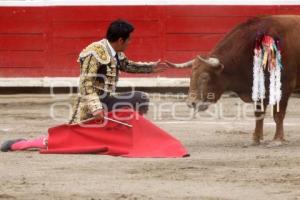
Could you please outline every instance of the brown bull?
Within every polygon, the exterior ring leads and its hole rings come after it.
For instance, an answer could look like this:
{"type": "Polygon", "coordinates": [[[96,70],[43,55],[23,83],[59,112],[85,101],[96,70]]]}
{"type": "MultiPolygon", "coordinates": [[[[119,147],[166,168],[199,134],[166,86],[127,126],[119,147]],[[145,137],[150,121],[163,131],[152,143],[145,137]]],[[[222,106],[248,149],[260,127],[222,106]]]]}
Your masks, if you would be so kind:
{"type": "MultiPolygon", "coordinates": [[[[177,67],[192,67],[192,73],[190,83],[189,94],[187,100],[188,105],[193,107],[201,111],[207,109],[209,103],[215,103],[221,96],[224,91],[234,91],[245,102],[252,102],[253,64],[253,51],[256,38],[258,33],[263,33],[280,39],[282,56],[282,63],[283,67],[281,77],[282,89],[282,95],[280,103],[280,109],[278,113],[275,108],[273,114],[276,125],[276,130],[273,144],[281,144],[284,140],[284,135],[283,122],[285,115],[289,97],[294,90],[300,88],[299,69],[300,71],[300,16],[290,16],[270,16],[251,19],[237,26],[224,37],[212,50],[206,58],[198,56],[193,60],[181,64],[167,63],[172,66],[177,67]]],[[[264,107],[263,111],[255,110],[256,122],[255,130],[253,136],[253,144],[259,144],[263,137],[263,121],[268,99],[264,100],[264,107]]],[[[266,81],[266,88],[269,88],[269,83],[266,81]]]]}

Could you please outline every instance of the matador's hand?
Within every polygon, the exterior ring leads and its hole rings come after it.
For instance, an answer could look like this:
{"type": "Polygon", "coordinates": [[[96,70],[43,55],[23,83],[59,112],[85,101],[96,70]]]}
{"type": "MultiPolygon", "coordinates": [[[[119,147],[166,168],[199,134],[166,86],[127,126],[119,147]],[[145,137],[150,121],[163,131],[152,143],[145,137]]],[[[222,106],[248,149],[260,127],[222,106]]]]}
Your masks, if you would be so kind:
{"type": "Polygon", "coordinates": [[[163,63],[160,59],[157,61],[152,63],[156,63],[153,65],[153,73],[157,73],[162,72],[166,70],[168,66],[164,61],[163,63]]]}

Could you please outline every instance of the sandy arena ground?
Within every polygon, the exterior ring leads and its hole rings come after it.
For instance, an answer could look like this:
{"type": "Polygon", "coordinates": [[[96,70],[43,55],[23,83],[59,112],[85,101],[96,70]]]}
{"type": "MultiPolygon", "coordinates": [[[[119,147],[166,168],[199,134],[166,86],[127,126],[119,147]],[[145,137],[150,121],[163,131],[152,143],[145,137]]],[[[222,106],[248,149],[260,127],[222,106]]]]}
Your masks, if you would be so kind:
{"type": "MultiPolygon", "coordinates": [[[[47,199],[68,199],[105,200],[109,199],[126,200],[155,200],[159,199],[182,200],[197,200],[201,199],[214,200],[236,199],[245,200],[300,200],[300,99],[295,97],[290,100],[285,125],[286,138],[289,142],[285,146],[268,148],[267,145],[274,135],[275,127],[271,117],[268,113],[265,128],[265,143],[259,146],[246,147],[244,143],[250,143],[254,124],[250,105],[244,104],[237,98],[223,97],[221,101],[206,112],[196,116],[196,119],[191,119],[191,114],[181,98],[176,96],[170,97],[153,94],[152,99],[153,105],[147,117],[179,139],[187,148],[191,156],[186,158],[170,159],[131,159],[127,158],[93,155],[42,155],[35,151],[0,153],[0,199],[40,200],[47,199]],[[171,112],[172,105],[175,112],[171,112]]],[[[0,95],[0,142],[14,138],[33,138],[47,132],[49,127],[65,122],[68,115],[68,103],[71,97],[67,95],[0,95]]]]}

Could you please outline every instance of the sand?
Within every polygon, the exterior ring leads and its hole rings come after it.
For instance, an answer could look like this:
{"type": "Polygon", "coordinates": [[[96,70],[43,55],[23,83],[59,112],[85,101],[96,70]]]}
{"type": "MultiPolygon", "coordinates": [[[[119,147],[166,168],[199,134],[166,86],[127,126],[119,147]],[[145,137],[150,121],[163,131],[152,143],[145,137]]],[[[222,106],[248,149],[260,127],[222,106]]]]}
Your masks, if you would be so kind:
{"type": "MultiPolygon", "coordinates": [[[[205,113],[201,113],[193,119],[190,111],[185,105],[183,99],[178,96],[171,97],[166,95],[152,94],[152,100],[153,104],[147,117],[158,125],[180,140],[190,153],[190,157],[173,159],[154,159],[128,158],[94,155],[43,155],[35,151],[0,153],[0,199],[39,199],[71,199],[104,200],[108,199],[127,200],[154,200],[158,199],[187,200],[196,200],[200,199],[215,200],[239,199],[243,200],[276,199],[300,200],[300,99],[295,97],[290,99],[288,110],[285,122],[285,132],[288,143],[279,147],[268,148],[267,145],[274,135],[275,125],[270,115],[268,114],[264,131],[265,140],[261,146],[244,146],[251,141],[254,125],[250,104],[244,104],[237,98],[225,96],[205,113]]],[[[0,95],[0,142],[14,138],[33,138],[46,133],[48,128],[67,121],[69,115],[68,104],[70,100],[70,95],[21,95],[0,95]]]]}

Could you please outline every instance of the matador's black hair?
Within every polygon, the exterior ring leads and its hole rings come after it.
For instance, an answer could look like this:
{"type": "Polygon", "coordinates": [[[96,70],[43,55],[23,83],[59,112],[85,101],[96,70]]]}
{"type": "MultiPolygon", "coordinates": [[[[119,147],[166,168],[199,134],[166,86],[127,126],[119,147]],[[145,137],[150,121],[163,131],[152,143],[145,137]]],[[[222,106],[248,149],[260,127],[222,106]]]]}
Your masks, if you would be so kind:
{"type": "Polygon", "coordinates": [[[130,34],[134,31],[134,26],[128,22],[124,20],[120,19],[113,21],[109,26],[107,30],[106,37],[107,38],[109,42],[114,42],[118,40],[120,38],[122,38],[124,41],[129,38],[130,34]]]}

